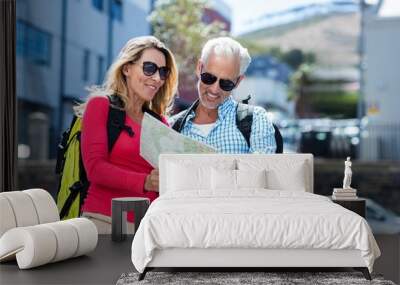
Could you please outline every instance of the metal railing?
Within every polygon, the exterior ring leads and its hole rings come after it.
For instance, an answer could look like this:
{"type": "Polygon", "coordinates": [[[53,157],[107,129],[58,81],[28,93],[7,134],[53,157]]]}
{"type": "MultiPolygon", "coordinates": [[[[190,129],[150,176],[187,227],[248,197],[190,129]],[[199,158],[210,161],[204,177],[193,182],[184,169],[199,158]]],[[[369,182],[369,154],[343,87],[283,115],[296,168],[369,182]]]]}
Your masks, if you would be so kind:
{"type": "Polygon", "coordinates": [[[400,123],[370,123],[366,126],[362,127],[361,136],[360,155],[360,159],[367,160],[400,160],[400,123]]]}

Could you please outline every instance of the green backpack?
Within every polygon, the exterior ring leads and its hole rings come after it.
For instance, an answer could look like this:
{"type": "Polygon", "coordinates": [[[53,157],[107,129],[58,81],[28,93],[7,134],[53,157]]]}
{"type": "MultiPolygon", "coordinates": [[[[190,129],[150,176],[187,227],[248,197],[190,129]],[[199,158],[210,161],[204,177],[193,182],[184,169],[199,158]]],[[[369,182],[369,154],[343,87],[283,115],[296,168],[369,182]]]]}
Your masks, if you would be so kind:
{"type": "MultiPolygon", "coordinates": [[[[81,216],[81,209],[89,187],[90,183],[87,178],[86,172],[83,163],[81,152],[81,138],[82,118],[74,116],[69,128],[63,133],[58,148],[57,153],[56,172],[59,176],[59,184],[57,194],[57,204],[60,215],[60,219],[69,219],[81,216]]],[[[110,102],[107,123],[108,147],[108,152],[110,153],[121,132],[126,131],[130,137],[134,137],[134,133],[130,127],[125,125],[125,112],[123,108],[123,103],[119,96],[107,96],[110,102]]],[[[162,119],[159,115],[147,109],[142,110],[160,120],[162,119]]]]}

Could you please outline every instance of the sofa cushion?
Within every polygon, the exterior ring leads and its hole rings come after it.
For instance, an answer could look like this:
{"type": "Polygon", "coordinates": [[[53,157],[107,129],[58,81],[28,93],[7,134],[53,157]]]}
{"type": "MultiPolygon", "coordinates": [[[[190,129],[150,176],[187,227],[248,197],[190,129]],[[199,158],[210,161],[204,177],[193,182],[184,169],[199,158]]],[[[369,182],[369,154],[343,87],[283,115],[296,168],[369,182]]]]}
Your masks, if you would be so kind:
{"type": "Polygon", "coordinates": [[[90,220],[83,218],[76,218],[62,221],[25,227],[19,227],[8,230],[0,239],[0,261],[16,259],[20,269],[27,269],[62,260],[82,255],[91,251],[96,247],[98,239],[98,234],[96,226],[90,220]]]}
{"type": "Polygon", "coordinates": [[[0,222],[0,237],[8,230],[15,227],[27,226],[58,221],[59,217],[58,209],[50,193],[45,190],[36,188],[22,191],[13,191],[0,193],[0,217],[4,218],[4,222],[0,222]]]}
{"type": "Polygon", "coordinates": [[[57,206],[49,192],[38,188],[33,188],[35,189],[30,189],[22,191],[24,193],[29,195],[33,202],[35,207],[36,212],[38,216],[38,223],[41,224],[59,221],[59,212],[57,206]]]}
{"type": "Polygon", "coordinates": [[[11,206],[15,220],[16,225],[17,227],[26,226],[30,226],[34,225],[39,224],[39,219],[34,202],[29,195],[21,191],[11,191],[9,192],[4,192],[0,193],[0,195],[8,201],[11,206]]]}
{"type": "Polygon", "coordinates": [[[6,232],[11,229],[17,227],[16,221],[12,206],[8,199],[3,195],[2,196],[0,192],[0,221],[1,219],[0,226],[0,237],[6,232]]]}

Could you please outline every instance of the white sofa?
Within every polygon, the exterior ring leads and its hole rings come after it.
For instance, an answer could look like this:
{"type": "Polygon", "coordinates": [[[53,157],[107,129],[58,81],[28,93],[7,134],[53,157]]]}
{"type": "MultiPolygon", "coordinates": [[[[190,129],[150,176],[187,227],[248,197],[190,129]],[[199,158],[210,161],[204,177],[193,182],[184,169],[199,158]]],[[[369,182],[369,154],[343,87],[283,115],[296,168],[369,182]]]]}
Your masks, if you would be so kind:
{"type": "Polygon", "coordinates": [[[380,254],[379,250],[366,221],[356,214],[333,203],[326,197],[313,194],[313,158],[311,154],[279,154],[267,155],[259,154],[237,155],[211,154],[162,154],[160,158],[160,196],[150,207],[141,223],[132,243],[132,261],[137,270],[143,274],[138,279],[144,278],[146,271],[156,267],[235,267],[239,268],[254,267],[351,267],[361,269],[366,277],[370,278],[373,262],[380,254]],[[230,228],[239,230],[230,233],[230,228]],[[352,245],[351,240],[357,240],[352,245]]]}
{"type": "Polygon", "coordinates": [[[53,199],[49,193],[42,189],[31,189],[23,191],[4,192],[0,193],[0,262],[16,259],[20,269],[27,269],[81,255],[85,254],[93,250],[97,246],[98,235],[96,227],[92,222],[84,218],[77,218],[64,221],[60,221],[57,207],[53,199]]]}

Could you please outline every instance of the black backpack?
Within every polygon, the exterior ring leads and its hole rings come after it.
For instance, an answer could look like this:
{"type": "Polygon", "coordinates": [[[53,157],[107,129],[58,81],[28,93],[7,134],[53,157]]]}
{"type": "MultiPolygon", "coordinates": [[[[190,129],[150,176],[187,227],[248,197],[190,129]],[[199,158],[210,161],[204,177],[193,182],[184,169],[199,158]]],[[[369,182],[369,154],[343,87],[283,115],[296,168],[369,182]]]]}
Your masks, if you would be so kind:
{"type": "MultiPolygon", "coordinates": [[[[74,218],[80,216],[83,203],[86,197],[90,182],[88,181],[81,154],[81,147],[80,140],[81,136],[82,118],[74,116],[69,128],[63,132],[58,148],[57,153],[56,172],[59,176],[59,185],[57,191],[57,204],[60,214],[60,219],[65,219],[74,218]]],[[[108,148],[108,152],[110,153],[121,132],[126,131],[131,138],[135,134],[130,127],[125,125],[125,118],[126,114],[123,108],[123,101],[117,96],[108,96],[109,102],[109,110],[107,122],[108,148]]],[[[147,109],[142,109],[154,117],[161,121],[161,117],[157,114],[147,109]]]]}
{"type": "MultiPolygon", "coordinates": [[[[243,101],[243,103],[238,103],[236,113],[236,123],[237,127],[242,134],[246,141],[248,146],[250,147],[250,142],[251,128],[253,120],[253,113],[254,107],[247,104],[250,98],[250,96],[243,101]]],[[[172,128],[178,132],[181,132],[186,121],[187,117],[191,112],[193,110],[195,110],[199,103],[199,99],[197,99],[186,111],[182,112],[176,120],[172,126],[172,128]]],[[[275,124],[273,125],[275,132],[275,138],[277,147],[276,149],[276,153],[283,153],[283,140],[281,134],[279,130],[275,124]]]]}

